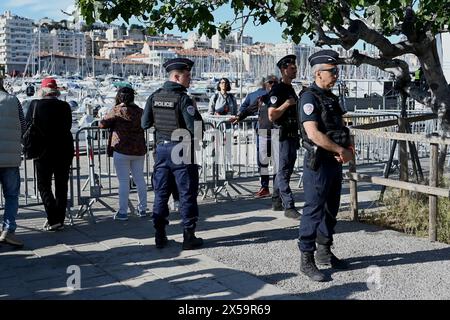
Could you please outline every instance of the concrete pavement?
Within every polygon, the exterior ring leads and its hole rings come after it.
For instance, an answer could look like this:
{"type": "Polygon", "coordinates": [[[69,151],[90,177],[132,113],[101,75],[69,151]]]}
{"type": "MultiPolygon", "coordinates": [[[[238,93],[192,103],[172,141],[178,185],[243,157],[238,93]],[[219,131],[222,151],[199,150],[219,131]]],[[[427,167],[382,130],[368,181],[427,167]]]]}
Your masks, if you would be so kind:
{"type": "MultiPolygon", "coordinates": [[[[311,282],[299,272],[299,252],[297,247],[298,221],[285,218],[282,212],[272,212],[270,199],[254,199],[251,194],[238,195],[229,187],[233,200],[215,202],[211,199],[200,200],[200,217],[197,234],[205,239],[205,245],[201,250],[181,251],[182,232],[178,213],[171,213],[171,223],[168,227],[169,246],[159,251],[154,244],[154,233],[150,217],[140,218],[132,215],[127,222],[113,221],[111,213],[99,204],[94,205],[97,223],[93,224],[87,220],[75,220],[75,224],[60,232],[49,233],[40,230],[46,218],[42,206],[20,209],[17,234],[26,244],[22,250],[15,250],[5,244],[0,245],[0,299],[233,299],[260,299],[281,300],[304,299],[450,299],[450,246],[405,235],[401,233],[351,221],[346,216],[349,200],[348,186],[344,185],[340,218],[337,229],[335,254],[348,260],[351,266],[350,270],[337,272],[325,270],[331,281],[323,283],[311,282]]],[[[371,188],[361,185],[359,199],[366,207],[372,205],[377,193],[371,188]]],[[[259,182],[254,179],[241,182],[237,185],[257,192],[259,182]]],[[[303,200],[301,189],[294,188],[298,208],[302,206],[303,200]]],[[[103,199],[113,207],[117,207],[118,197],[103,199]]],[[[149,192],[149,205],[151,209],[153,192],[149,192]]],[[[134,192],[130,198],[137,199],[134,192]]]]}

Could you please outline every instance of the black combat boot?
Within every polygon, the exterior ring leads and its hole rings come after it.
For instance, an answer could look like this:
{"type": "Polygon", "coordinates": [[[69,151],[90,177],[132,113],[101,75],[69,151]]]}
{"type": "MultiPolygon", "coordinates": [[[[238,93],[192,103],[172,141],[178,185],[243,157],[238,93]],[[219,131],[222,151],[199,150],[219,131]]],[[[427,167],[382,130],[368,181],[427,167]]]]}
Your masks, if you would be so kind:
{"type": "Polygon", "coordinates": [[[331,245],[327,245],[317,244],[317,250],[315,258],[317,262],[318,265],[322,265],[329,266],[336,269],[340,269],[343,270],[348,269],[348,264],[344,261],[337,258],[331,251],[331,245]]]}
{"type": "Polygon", "coordinates": [[[272,207],[273,211],[283,211],[283,208],[282,203],[280,197],[273,197],[272,200],[272,207]]]}
{"type": "Polygon", "coordinates": [[[155,240],[156,248],[160,249],[164,248],[167,245],[168,241],[168,237],[167,239],[165,228],[157,228],[155,234],[155,240]]]}
{"type": "Polygon", "coordinates": [[[301,216],[301,213],[294,208],[288,208],[290,209],[286,209],[284,212],[285,217],[293,219],[299,220],[301,216]]]}
{"type": "Polygon", "coordinates": [[[201,238],[197,238],[195,235],[195,229],[184,229],[184,239],[182,247],[183,250],[188,250],[195,249],[203,245],[203,239],[201,238]]]}
{"type": "Polygon", "coordinates": [[[315,263],[314,257],[314,253],[312,252],[301,252],[301,264],[300,271],[314,281],[321,282],[325,281],[325,275],[320,271],[318,269],[315,263]]]}

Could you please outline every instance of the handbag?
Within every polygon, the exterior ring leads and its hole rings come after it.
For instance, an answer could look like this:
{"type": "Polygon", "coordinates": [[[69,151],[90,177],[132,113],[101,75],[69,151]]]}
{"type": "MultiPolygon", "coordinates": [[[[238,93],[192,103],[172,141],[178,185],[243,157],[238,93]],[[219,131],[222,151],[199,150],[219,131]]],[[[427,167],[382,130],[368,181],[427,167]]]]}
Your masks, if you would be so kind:
{"type": "Polygon", "coordinates": [[[113,157],[114,148],[112,146],[112,140],[113,130],[114,129],[110,128],[109,132],[107,148],[107,156],[109,157],[113,157]]]}
{"type": "Polygon", "coordinates": [[[37,125],[35,119],[37,105],[34,105],[33,113],[32,117],[32,121],[30,125],[25,132],[23,136],[23,152],[26,159],[36,159],[42,156],[45,151],[45,144],[44,146],[45,137],[41,129],[37,125]]]}

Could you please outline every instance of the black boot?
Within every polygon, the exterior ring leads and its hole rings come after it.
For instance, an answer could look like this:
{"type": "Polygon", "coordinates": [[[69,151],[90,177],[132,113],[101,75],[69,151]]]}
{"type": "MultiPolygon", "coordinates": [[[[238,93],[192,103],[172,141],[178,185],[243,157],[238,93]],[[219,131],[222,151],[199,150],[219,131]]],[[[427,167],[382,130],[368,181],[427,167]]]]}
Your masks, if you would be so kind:
{"type": "Polygon", "coordinates": [[[284,210],[282,204],[281,199],[278,197],[273,197],[272,200],[272,210],[275,211],[282,211],[284,210]]]}
{"type": "Polygon", "coordinates": [[[348,264],[344,261],[337,258],[331,251],[331,245],[327,245],[317,244],[316,260],[318,265],[324,265],[329,266],[336,269],[348,269],[348,264]]]}
{"type": "Polygon", "coordinates": [[[203,239],[201,238],[197,238],[195,235],[195,229],[184,229],[184,239],[182,247],[183,250],[188,250],[195,249],[203,245],[203,239]]]}
{"type": "Polygon", "coordinates": [[[314,253],[312,252],[301,252],[301,264],[300,271],[314,281],[321,282],[325,281],[325,275],[320,271],[318,269],[315,263],[314,257],[314,253]]]}
{"type": "Polygon", "coordinates": [[[166,232],[164,228],[157,228],[155,234],[155,240],[156,248],[160,249],[164,248],[167,244],[168,243],[168,239],[166,235],[166,232]]]}
{"type": "Polygon", "coordinates": [[[299,220],[301,216],[301,213],[294,208],[288,208],[290,209],[286,209],[284,212],[285,217],[293,219],[299,220]]]}

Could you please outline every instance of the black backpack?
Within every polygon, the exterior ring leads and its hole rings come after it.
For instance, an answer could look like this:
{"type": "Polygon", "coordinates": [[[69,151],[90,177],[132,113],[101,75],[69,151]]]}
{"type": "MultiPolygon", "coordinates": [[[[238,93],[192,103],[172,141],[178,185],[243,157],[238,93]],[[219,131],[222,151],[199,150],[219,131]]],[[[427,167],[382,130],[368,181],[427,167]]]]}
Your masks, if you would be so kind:
{"type": "Polygon", "coordinates": [[[38,159],[44,154],[45,150],[45,137],[42,131],[38,126],[35,119],[37,105],[33,104],[29,107],[33,107],[33,112],[32,121],[23,135],[23,152],[26,159],[38,159]]]}
{"type": "Polygon", "coordinates": [[[28,85],[26,89],[26,95],[29,97],[33,96],[35,93],[35,87],[31,85],[28,85]]]}

